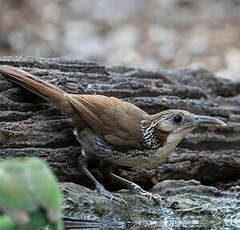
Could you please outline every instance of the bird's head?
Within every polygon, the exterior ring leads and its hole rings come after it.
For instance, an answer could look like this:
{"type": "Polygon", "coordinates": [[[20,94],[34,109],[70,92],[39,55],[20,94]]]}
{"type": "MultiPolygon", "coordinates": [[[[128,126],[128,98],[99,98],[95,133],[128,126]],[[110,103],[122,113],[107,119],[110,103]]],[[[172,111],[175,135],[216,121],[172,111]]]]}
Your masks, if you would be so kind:
{"type": "Polygon", "coordinates": [[[176,146],[176,145],[181,142],[184,137],[193,130],[201,125],[212,125],[227,126],[224,122],[216,118],[208,116],[199,116],[184,110],[167,110],[154,115],[150,115],[148,119],[142,121],[142,131],[144,142],[148,147],[152,148],[156,148],[163,147],[167,142],[176,146]]]}

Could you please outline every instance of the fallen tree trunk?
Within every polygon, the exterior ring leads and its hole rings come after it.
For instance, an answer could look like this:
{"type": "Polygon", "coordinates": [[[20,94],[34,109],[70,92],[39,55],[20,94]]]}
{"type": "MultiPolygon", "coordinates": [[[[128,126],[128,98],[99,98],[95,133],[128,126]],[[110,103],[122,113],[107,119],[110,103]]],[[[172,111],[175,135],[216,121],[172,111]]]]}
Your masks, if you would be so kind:
{"type": "MultiPolygon", "coordinates": [[[[193,70],[187,69],[168,71],[160,70],[154,71],[122,67],[106,67],[92,63],[82,62],[78,60],[59,58],[51,59],[24,57],[0,57],[0,64],[7,64],[20,67],[54,84],[71,93],[95,93],[118,97],[135,104],[150,113],[154,113],[167,109],[179,108],[188,110],[197,114],[215,116],[226,122],[228,126],[224,128],[199,128],[190,134],[169,157],[166,162],[150,170],[129,171],[118,170],[122,176],[138,183],[148,189],[153,187],[151,191],[159,194],[165,198],[160,206],[144,197],[134,195],[127,191],[119,193],[129,203],[131,219],[135,222],[132,229],[145,229],[150,228],[163,229],[200,227],[209,228],[213,226],[219,228],[232,227],[239,228],[239,208],[240,160],[240,83],[217,78],[211,73],[202,69],[193,70]],[[229,189],[227,193],[208,185],[229,189]],[[195,179],[208,186],[202,185],[198,182],[193,180],[186,182],[180,179],[188,180],[195,179]]],[[[85,176],[80,174],[77,165],[77,159],[81,149],[73,134],[68,118],[62,115],[50,104],[18,86],[11,83],[0,74],[0,158],[11,157],[36,156],[44,159],[48,162],[61,182],[72,182],[81,184],[61,183],[64,196],[64,211],[65,215],[97,220],[119,220],[125,223],[131,220],[125,208],[120,204],[103,197],[81,185],[92,187],[85,176]]],[[[99,178],[108,189],[115,190],[122,188],[115,182],[99,178]]]]}
{"type": "MultiPolygon", "coordinates": [[[[60,87],[70,93],[94,93],[117,97],[135,104],[149,113],[155,113],[167,109],[179,108],[188,110],[197,114],[215,116],[223,120],[229,125],[225,128],[198,128],[185,139],[165,163],[151,170],[131,171],[120,170],[121,175],[134,181],[146,188],[150,188],[159,181],[170,179],[196,179],[207,185],[226,187],[239,183],[240,173],[240,82],[233,82],[215,77],[212,73],[202,69],[191,70],[187,69],[182,69],[170,71],[160,70],[153,71],[124,67],[107,67],[88,62],[82,62],[76,59],[56,58],[52,59],[23,57],[0,57],[0,64],[7,64],[19,67],[48,81],[60,87]]],[[[60,114],[54,106],[18,86],[11,83],[0,74],[0,123],[0,154],[1,158],[10,157],[35,156],[46,159],[61,182],[74,182],[83,185],[91,186],[87,178],[79,173],[76,161],[81,149],[73,134],[68,118],[60,114]]],[[[122,188],[116,183],[99,178],[109,190],[116,190],[122,188]]]]}
{"type": "MultiPolygon", "coordinates": [[[[63,204],[65,215],[69,216],[73,216],[84,219],[90,219],[102,221],[121,221],[123,224],[123,229],[140,230],[147,229],[151,230],[156,229],[160,230],[177,229],[240,229],[239,196],[239,190],[228,192],[221,191],[211,186],[202,186],[199,182],[192,180],[188,181],[178,180],[168,180],[157,184],[151,191],[162,196],[162,203],[157,205],[153,200],[127,192],[123,192],[118,193],[129,204],[129,211],[122,205],[104,197],[98,195],[96,192],[75,184],[69,183],[65,183],[61,184],[64,194],[65,200],[63,204]]],[[[116,229],[113,225],[111,229],[116,229]]]]}

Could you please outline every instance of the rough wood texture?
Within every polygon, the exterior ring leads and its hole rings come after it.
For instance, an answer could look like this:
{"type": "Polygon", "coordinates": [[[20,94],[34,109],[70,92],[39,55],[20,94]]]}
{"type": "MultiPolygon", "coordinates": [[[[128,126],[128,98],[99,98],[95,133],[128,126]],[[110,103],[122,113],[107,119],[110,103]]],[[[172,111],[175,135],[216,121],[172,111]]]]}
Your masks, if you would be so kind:
{"type": "MultiPolygon", "coordinates": [[[[82,62],[76,59],[56,58],[52,59],[23,57],[0,57],[0,64],[7,64],[20,67],[54,84],[71,93],[94,93],[118,97],[135,104],[149,113],[154,113],[162,110],[176,108],[185,109],[198,114],[215,116],[228,123],[228,128],[199,128],[187,137],[165,163],[151,170],[143,170],[135,172],[120,170],[121,175],[135,181],[146,188],[150,188],[155,182],[167,179],[194,179],[199,180],[204,184],[226,186],[239,183],[240,169],[240,82],[233,82],[215,77],[212,73],[202,69],[191,70],[186,68],[172,71],[159,70],[155,71],[130,68],[126,67],[105,67],[94,63],[82,62]]],[[[47,160],[61,181],[69,181],[86,185],[90,185],[84,176],[80,175],[77,168],[77,157],[80,152],[80,147],[72,133],[72,129],[67,118],[63,116],[50,104],[29,92],[9,82],[0,74],[0,157],[38,156],[47,160]]],[[[116,183],[103,181],[108,188],[116,190],[120,188],[116,183]]]]}
{"type": "MultiPolygon", "coordinates": [[[[84,187],[71,183],[61,183],[64,196],[64,202],[63,207],[65,216],[73,216],[84,219],[90,219],[102,221],[121,221],[126,224],[131,219],[132,223],[123,229],[136,230],[151,230],[196,229],[240,229],[239,219],[240,215],[239,210],[239,188],[230,192],[222,191],[210,186],[205,186],[194,180],[185,181],[181,180],[169,180],[158,183],[151,191],[164,197],[161,205],[154,202],[154,201],[144,197],[124,191],[119,193],[129,205],[129,216],[125,206],[101,196],[95,192],[84,187]]],[[[117,229],[113,227],[110,229],[117,229]]]]}

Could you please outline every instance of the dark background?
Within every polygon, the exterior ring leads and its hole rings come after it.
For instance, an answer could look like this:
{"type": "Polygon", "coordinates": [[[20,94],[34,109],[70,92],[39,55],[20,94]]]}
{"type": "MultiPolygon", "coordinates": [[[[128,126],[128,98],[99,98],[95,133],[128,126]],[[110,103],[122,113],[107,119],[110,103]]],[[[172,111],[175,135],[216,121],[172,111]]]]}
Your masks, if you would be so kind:
{"type": "Polygon", "coordinates": [[[0,55],[25,55],[47,57],[56,57],[60,56],[75,57],[84,60],[97,61],[108,65],[115,64],[139,67],[172,69],[182,67],[202,67],[214,72],[219,76],[236,80],[240,78],[240,0],[123,0],[119,1],[113,0],[42,0],[38,1],[26,0],[0,0],[0,55]]]}

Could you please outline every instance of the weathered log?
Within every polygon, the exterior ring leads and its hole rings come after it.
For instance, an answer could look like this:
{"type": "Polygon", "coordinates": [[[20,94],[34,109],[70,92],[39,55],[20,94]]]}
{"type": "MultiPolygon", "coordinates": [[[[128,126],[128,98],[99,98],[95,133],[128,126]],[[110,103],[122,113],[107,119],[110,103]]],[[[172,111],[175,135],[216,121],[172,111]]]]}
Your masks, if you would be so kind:
{"type": "MultiPolygon", "coordinates": [[[[198,128],[185,139],[165,163],[151,170],[131,171],[120,170],[121,175],[134,181],[146,188],[152,187],[156,182],[168,179],[196,179],[207,185],[223,185],[230,182],[237,183],[240,176],[240,82],[234,82],[216,77],[211,73],[202,69],[182,69],[170,71],[160,70],[147,70],[124,67],[107,67],[89,62],[83,62],[76,59],[58,58],[50,59],[26,57],[0,57],[0,64],[7,64],[19,67],[52,83],[71,93],[94,93],[117,97],[135,104],[149,113],[155,113],[167,109],[178,108],[188,110],[197,114],[215,116],[223,120],[229,125],[225,128],[198,128]]],[[[68,181],[90,186],[88,179],[79,173],[77,165],[77,158],[81,149],[73,134],[68,118],[60,114],[54,106],[18,86],[11,83],[0,74],[0,157],[11,157],[34,156],[46,159],[58,177],[60,181],[68,181]]],[[[103,183],[111,190],[116,190],[122,187],[112,181],[109,182],[103,179],[103,183]]]]}
{"type": "Polygon", "coordinates": [[[156,205],[154,201],[142,196],[136,195],[123,191],[119,193],[129,205],[131,220],[125,207],[104,197],[100,197],[96,192],[75,184],[69,183],[62,183],[61,186],[65,197],[64,208],[65,215],[86,219],[114,221],[120,221],[124,223],[131,221],[130,228],[123,228],[132,230],[155,229],[163,230],[172,229],[240,229],[239,196],[239,191],[231,192],[225,192],[210,186],[205,186],[194,180],[187,181],[179,180],[169,180],[161,182],[154,187],[151,191],[160,195],[164,198],[161,205],[156,205]]]}

